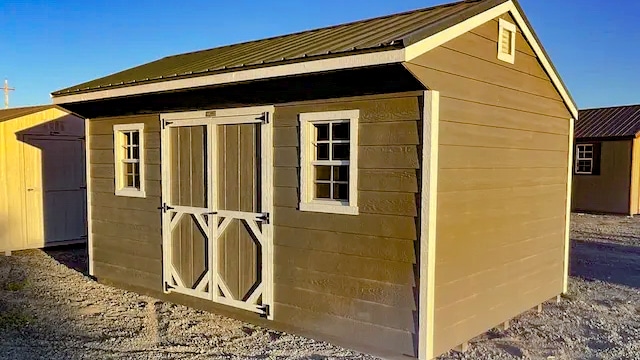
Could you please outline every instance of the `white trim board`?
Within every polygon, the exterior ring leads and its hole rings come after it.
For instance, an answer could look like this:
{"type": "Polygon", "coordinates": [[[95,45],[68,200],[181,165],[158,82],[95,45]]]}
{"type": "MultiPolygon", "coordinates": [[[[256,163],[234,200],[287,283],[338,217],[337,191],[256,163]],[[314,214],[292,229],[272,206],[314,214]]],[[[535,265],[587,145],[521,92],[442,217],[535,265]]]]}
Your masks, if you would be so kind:
{"type": "Polygon", "coordinates": [[[508,1],[487,10],[466,20],[441,31],[411,45],[403,49],[385,51],[354,55],[253,69],[182,79],[111,89],[100,90],[86,93],[52,96],[54,104],[62,104],[142,94],[176,90],[198,87],[216,85],[304,74],[406,62],[411,60],[505,13],[510,12],[516,23],[521,29],[524,37],[529,43],[571,112],[574,118],[578,118],[578,110],[551,64],[513,1],[508,1]]]}
{"type": "Polygon", "coordinates": [[[420,230],[419,297],[418,312],[419,310],[418,358],[426,360],[434,358],[434,344],[435,284],[436,238],[438,166],[439,132],[439,91],[425,91],[423,97],[424,102],[423,117],[421,180],[420,230]]]}
{"type": "Polygon", "coordinates": [[[86,201],[87,223],[87,243],[88,265],[88,272],[90,276],[95,276],[94,269],[94,251],[93,246],[92,223],[92,180],[91,176],[90,139],[91,139],[90,132],[90,120],[86,118],[84,122],[85,130],[85,138],[84,142],[85,150],[85,169],[86,201]]]}
{"type": "Polygon", "coordinates": [[[570,229],[571,213],[572,191],[572,179],[574,158],[574,125],[575,121],[572,117],[569,121],[568,150],[568,172],[566,196],[566,219],[564,239],[564,257],[563,289],[562,293],[565,294],[568,292],[569,264],[570,260],[570,229]]]}

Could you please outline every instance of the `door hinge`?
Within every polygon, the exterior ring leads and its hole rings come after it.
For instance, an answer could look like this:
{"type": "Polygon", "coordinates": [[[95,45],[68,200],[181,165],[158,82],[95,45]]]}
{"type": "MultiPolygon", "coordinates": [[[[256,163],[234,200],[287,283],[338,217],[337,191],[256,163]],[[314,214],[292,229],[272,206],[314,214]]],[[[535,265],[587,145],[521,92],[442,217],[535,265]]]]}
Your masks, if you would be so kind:
{"type": "Polygon", "coordinates": [[[261,120],[263,124],[268,124],[270,120],[268,112],[264,112],[261,116],[256,118],[256,120],[261,120]]]}
{"type": "Polygon", "coordinates": [[[172,121],[168,121],[164,119],[162,119],[162,129],[165,129],[166,126],[173,123],[172,121]]]}
{"type": "Polygon", "coordinates": [[[266,317],[265,318],[269,316],[270,314],[270,307],[268,304],[258,305],[258,309],[262,311],[263,312],[259,315],[262,317],[266,317]]]}
{"type": "Polygon", "coordinates": [[[159,210],[163,210],[163,212],[168,212],[166,211],[171,210],[175,208],[170,206],[169,207],[166,203],[162,203],[164,204],[160,207],[158,207],[159,210]]]}
{"type": "Polygon", "coordinates": [[[266,212],[265,212],[260,215],[257,216],[256,219],[261,221],[264,223],[269,224],[270,218],[270,213],[266,212]]]}

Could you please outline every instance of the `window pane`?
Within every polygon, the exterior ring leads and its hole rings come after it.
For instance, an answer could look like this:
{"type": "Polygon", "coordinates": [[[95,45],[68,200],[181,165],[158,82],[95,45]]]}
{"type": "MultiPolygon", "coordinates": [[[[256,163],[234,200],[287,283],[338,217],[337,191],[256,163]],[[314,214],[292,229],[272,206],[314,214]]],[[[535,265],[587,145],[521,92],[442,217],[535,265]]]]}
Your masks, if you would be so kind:
{"type": "Polygon", "coordinates": [[[316,177],[315,175],[316,180],[321,180],[330,181],[331,179],[331,166],[315,166],[315,171],[316,177]]]}
{"type": "Polygon", "coordinates": [[[335,140],[348,140],[349,138],[349,123],[335,123],[333,124],[332,125],[332,139],[335,140]]]}
{"type": "Polygon", "coordinates": [[[139,175],[135,175],[134,178],[134,187],[139,189],[140,187],[140,177],[139,175]]]}
{"type": "Polygon", "coordinates": [[[348,184],[334,184],[334,191],[333,198],[337,200],[348,200],[349,198],[348,184]]]}
{"type": "Polygon", "coordinates": [[[333,144],[333,155],[332,160],[348,160],[349,158],[349,150],[350,144],[346,143],[347,144],[333,144]]]}
{"type": "Polygon", "coordinates": [[[131,145],[139,145],[139,133],[138,131],[134,131],[133,133],[132,131],[132,136],[131,145]]]}
{"type": "Polygon", "coordinates": [[[322,144],[317,144],[317,149],[316,160],[329,160],[329,144],[327,143],[320,143],[322,144]]]}
{"type": "Polygon", "coordinates": [[[336,181],[349,181],[349,166],[334,166],[333,169],[333,180],[336,181]]]}
{"type": "Polygon", "coordinates": [[[324,183],[318,183],[316,184],[315,185],[315,198],[320,199],[330,199],[330,184],[324,183]]]}
{"type": "Polygon", "coordinates": [[[314,124],[316,131],[316,140],[319,141],[324,141],[329,140],[329,124],[314,124]]]}
{"type": "Polygon", "coordinates": [[[122,145],[125,146],[130,145],[132,142],[132,133],[130,132],[123,132],[123,135],[124,141],[122,145]]]}
{"type": "Polygon", "coordinates": [[[126,178],[126,186],[129,187],[135,187],[134,177],[136,176],[132,175],[127,175],[126,178]]]}
{"type": "Polygon", "coordinates": [[[140,159],[139,148],[138,146],[135,146],[131,148],[132,150],[132,159],[140,159]]]}
{"type": "Polygon", "coordinates": [[[134,172],[134,163],[125,163],[125,174],[133,174],[134,172]]]}

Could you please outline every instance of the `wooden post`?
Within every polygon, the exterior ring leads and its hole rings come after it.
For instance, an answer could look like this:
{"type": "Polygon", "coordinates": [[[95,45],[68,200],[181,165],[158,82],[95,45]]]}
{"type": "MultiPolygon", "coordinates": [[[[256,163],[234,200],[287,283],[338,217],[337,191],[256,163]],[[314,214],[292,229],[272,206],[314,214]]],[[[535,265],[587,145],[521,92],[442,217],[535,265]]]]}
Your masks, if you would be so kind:
{"type": "Polygon", "coordinates": [[[560,303],[561,301],[561,295],[557,295],[556,298],[556,303],[560,303]]]}
{"type": "Polygon", "coordinates": [[[509,329],[510,325],[510,321],[508,320],[506,321],[499,326],[499,329],[503,331],[505,331],[509,329]]]}
{"type": "Polygon", "coordinates": [[[541,304],[540,303],[537,307],[537,311],[539,314],[542,313],[543,309],[543,305],[541,304]]]}

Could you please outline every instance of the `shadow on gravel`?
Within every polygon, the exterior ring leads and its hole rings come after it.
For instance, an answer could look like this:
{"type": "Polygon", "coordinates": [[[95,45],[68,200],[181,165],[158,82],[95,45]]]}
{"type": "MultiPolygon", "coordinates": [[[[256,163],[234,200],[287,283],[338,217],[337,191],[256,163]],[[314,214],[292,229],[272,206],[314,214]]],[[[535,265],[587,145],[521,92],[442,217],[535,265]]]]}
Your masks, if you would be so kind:
{"type": "Polygon", "coordinates": [[[571,245],[571,256],[570,269],[571,275],[587,279],[596,280],[623,285],[636,288],[640,288],[640,247],[625,245],[607,243],[587,242],[576,240],[572,240],[571,245]]]}
{"type": "Polygon", "coordinates": [[[87,342],[96,339],[85,334],[83,329],[78,328],[73,321],[61,320],[68,317],[70,310],[66,305],[58,303],[50,298],[50,292],[56,291],[36,275],[38,265],[28,262],[29,258],[34,258],[38,250],[26,250],[17,252],[8,257],[0,256],[0,359],[39,359],[64,360],[81,358],[81,348],[73,347],[77,343],[87,342]]]}
{"type": "Polygon", "coordinates": [[[88,256],[86,244],[76,244],[72,245],[68,245],[45,249],[44,252],[46,253],[58,262],[85,275],[88,275],[88,256]]]}

